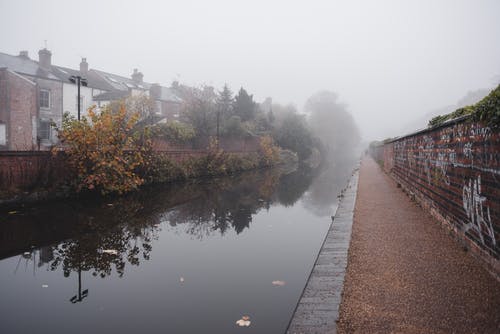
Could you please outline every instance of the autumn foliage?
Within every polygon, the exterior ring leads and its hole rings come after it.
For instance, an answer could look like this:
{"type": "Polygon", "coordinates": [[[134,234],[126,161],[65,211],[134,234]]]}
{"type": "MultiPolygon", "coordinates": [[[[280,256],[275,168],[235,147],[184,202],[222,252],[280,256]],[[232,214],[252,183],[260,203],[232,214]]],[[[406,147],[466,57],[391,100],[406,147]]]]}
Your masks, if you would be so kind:
{"type": "Polygon", "coordinates": [[[274,164],[278,162],[279,158],[279,147],[275,145],[274,141],[272,137],[267,135],[260,138],[260,150],[262,165],[269,166],[274,164]]]}
{"type": "Polygon", "coordinates": [[[135,189],[145,181],[135,172],[138,167],[146,163],[144,158],[147,145],[149,141],[145,141],[134,131],[134,127],[140,115],[128,115],[123,106],[116,110],[105,108],[99,112],[92,108],[88,112],[88,116],[79,121],[72,117],[65,115],[62,125],[58,132],[69,165],[76,174],[75,185],[78,191],[87,189],[100,191],[102,194],[113,193],[121,194],[135,189]]]}
{"type": "Polygon", "coordinates": [[[89,190],[98,191],[103,194],[115,193],[122,194],[135,189],[145,183],[165,182],[196,177],[230,174],[240,171],[273,165],[278,162],[279,149],[275,146],[270,136],[261,137],[259,152],[250,152],[242,154],[225,152],[220,149],[216,139],[212,138],[204,156],[200,157],[194,157],[181,161],[172,161],[168,156],[153,150],[151,137],[160,135],[151,127],[145,127],[138,124],[139,114],[129,114],[123,105],[119,108],[106,107],[99,111],[94,108],[88,109],[88,115],[79,121],[69,115],[65,115],[61,128],[57,129],[61,144],[54,151],[54,155],[63,151],[67,163],[74,175],[72,184],[77,191],[89,190]]]}

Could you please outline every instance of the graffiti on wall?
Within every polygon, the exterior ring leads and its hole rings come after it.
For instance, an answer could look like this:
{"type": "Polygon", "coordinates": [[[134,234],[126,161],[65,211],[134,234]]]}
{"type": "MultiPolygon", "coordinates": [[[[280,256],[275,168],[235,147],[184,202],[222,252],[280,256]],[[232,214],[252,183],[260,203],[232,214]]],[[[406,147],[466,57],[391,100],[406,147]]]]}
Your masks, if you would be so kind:
{"type": "Polygon", "coordinates": [[[484,235],[487,235],[491,240],[493,247],[496,243],[489,207],[485,203],[488,199],[481,194],[481,177],[480,175],[475,179],[470,179],[463,185],[463,207],[469,222],[463,225],[464,233],[472,229],[476,232],[480,239],[481,243],[485,244],[484,235]]]}
{"type": "Polygon", "coordinates": [[[393,141],[385,146],[384,151],[387,156],[384,161],[386,166],[401,180],[408,183],[408,186],[419,192],[424,200],[429,201],[438,212],[453,225],[466,234],[466,238],[495,254],[500,255],[499,215],[500,207],[498,200],[500,185],[500,133],[478,123],[462,122],[432,130],[428,130],[393,141]]]}

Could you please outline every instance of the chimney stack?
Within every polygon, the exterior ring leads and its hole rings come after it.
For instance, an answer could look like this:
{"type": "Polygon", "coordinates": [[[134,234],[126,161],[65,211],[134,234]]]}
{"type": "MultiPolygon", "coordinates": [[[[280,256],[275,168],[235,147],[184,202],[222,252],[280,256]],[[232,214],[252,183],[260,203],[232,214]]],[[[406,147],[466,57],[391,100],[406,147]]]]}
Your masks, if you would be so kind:
{"type": "Polygon", "coordinates": [[[26,59],[29,59],[28,51],[27,50],[23,50],[19,52],[19,57],[26,59]]]}
{"type": "Polygon", "coordinates": [[[45,48],[43,49],[42,49],[38,52],[39,56],[39,64],[42,69],[46,70],[50,70],[51,66],[51,52],[45,48]]]}
{"type": "Polygon", "coordinates": [[[150,90],[150,97],[155,100],[156,100],[160,99],[161,95],[161,86],[157,83],[155,83],[151,85],[150,90]]]}
{"type": "Polygon", "coordinates": [[[143,82],[143,74],[136,69],[134,69],[134,71],[131,77],[132,79],[135,83],[139,84],[143,82]]]}
{"type": "Polygon", "coordinates": [[[81,74],[86,74],[88,71],[88,64],[86,60],[86,58],[82,58],[81,62],[80,63],[80,70],[81,74]]]}

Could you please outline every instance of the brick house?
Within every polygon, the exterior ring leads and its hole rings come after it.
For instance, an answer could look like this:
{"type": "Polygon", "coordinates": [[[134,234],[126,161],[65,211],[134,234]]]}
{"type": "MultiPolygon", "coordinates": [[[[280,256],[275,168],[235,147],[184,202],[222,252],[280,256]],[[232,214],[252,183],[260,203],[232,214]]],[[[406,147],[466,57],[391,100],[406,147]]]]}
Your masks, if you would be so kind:
{"type": "MultiPolygon", "coordinates": [[[[4,75],[6,79],[0,89],[2,95],[21,98],[26,97],[31,97],[33,86],[27,85],[19,85],[19,75],[35,85],[36,96],[36,106],[35,121],[31,120],[31,127],[23,126],[22,128],[26,132],[22,135],[11,133],[14,129],[19,129],[17,124],[6,124],[5,127],[8,132],[4,137],[9,138],[9,149],[32,149],[26,142],[29,137],[31,143],[36,143],[36,147],[42,149],[46,149],[57,143],[57,135],[51,125],[61,123],[62,117],[62,83],[57,76],[52,73],[51,58],[51,52],[46,49],[39,50],[39,61],[37,62],[30,59],[27,52],[23,51],[17,56],[12,56],[0,52],[0,67],[5,68],[4,75]],[[17,74],[17,77],[13,76],[13,72],[17,74]]],[[[34,113],[30,109],[20,110],[14,110],[13,107],[21,107],[24,105],[31,105],[32,102],[20,103],[13,105],[14,99],[9,103],[2,103],[1,106],[0,114],[5,115],[10,114],[9,121],[19,120],[23,117],[12,117],[14,112],[25,113],[25,118],[34,113]]]]}
{"type": "Polygon", "coordinates": [[[0,150],[34,150],[37,146],[37,139],[38,101],[37,102],[38,92],[36,83],[6,68],[0,68],[0,150]]]}
{"type": "Polygon", "coordinates": [[[133,96],[147,95],[154,99],[156,120],[178,119],[182,100],[173,89],[155,84],[148,83],[143,81],[143,74],[135,69],[130,78],[90,68],[85,57],[81,60],[79,70],[52,65],[52,53],[45,48],[38,52],[38,61],[29,58],[27,51],[22,51],[16,56],[0,53],[0,66],[1,71],[0,92],[0,150],[47,150],[58,142],[56,127],[60,127],[64,112],[77,117],[78,101],[77,87],[69,78],[79,76],[86,79],[87,86],[80,86],[80,95],[81,115],[85,116],[87,109],[93,105],[100,107],[110,102],[133,96]]]}
{"type": "Polygon", "coordinates": [[[95,70],[91,70],[94,74],[98,75],[101,79],[109,85],[107,91],[93,98],[99,106],[104,105],[112,101],[120,100],[129,96],[147,96],[153,99],[155,103],[155,115],[158,121],[173,120],[178,119],[182,100],[171,88],[162,86],[156,83],[151,84],[143,81],[143,74],[135,68],[130,78],[125,77],[103,71],[95,70]]]}

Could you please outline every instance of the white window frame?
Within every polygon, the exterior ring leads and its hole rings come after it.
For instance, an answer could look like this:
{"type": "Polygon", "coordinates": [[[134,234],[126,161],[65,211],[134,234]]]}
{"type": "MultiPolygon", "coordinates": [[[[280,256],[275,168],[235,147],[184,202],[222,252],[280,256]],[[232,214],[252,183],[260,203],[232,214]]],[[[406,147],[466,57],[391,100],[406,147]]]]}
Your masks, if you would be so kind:
{"type": "Polygon", "coordinates": [[[47,89],[40,89],[40,97],[39,95],[40,101],[40,108],[43,109],[50,109],[51,107],[51,91],[47,89]],[[42,93],[46,91],[48,99],[47,98],[48,106],[42,106],[42,93]]]}
{"type": "Polygon", "coordinates": [[[51,123],[53,123],[49,120],[44,119],[40,119],[39,124],[39,130],[38,137],[43,141],[49,141],[51,138],[51,123]],[[46,123],[48,126],[47,133],[47,137],[42,137],[42,123],[46,123]]]}
{"type": "Polygon", "coordinates": [[[0,145],[2,146],[6,146],[7,144],[7,128],[5,123],[1,123],[0,121],[0,145]]]}

